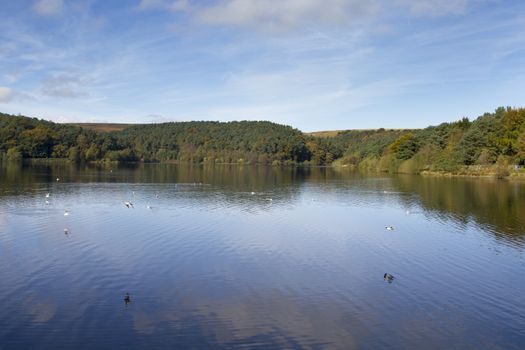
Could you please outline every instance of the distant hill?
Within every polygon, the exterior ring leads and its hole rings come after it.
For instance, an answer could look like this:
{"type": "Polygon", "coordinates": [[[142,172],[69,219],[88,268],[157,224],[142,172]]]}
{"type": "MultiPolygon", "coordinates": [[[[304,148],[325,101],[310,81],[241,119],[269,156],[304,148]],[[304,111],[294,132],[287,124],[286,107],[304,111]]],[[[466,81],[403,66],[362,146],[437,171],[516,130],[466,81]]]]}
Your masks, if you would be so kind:
{"type": "Polygon", "coordinates": [[[264,121],[216,122],[174,122],[158,124],[110,124],[92,123],[60,124],[28,117],[0,114],[0,156],[9,159],[32,158],[67,158],[73,161],[185,161],[191,162],[264,164],[299,163],[309,161],[310,155],[306,145],[306,137],[298,130],[291,127],[264,121]]]}

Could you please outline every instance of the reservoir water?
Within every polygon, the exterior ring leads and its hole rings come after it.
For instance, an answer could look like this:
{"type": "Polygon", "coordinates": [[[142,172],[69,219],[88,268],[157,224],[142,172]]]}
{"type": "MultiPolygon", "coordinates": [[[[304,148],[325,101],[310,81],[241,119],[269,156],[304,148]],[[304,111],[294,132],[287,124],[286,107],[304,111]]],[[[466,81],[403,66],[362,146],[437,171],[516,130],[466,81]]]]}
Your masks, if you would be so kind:
{"type": "Polygon", "coordinates": [[[67,349],[238,348],[259,349],[286,348],[325,349],[525,349],[525,183],[491,179],[444,178],[377,174],[367,175],[343,169],[230,166],[147,165],[76,166],[54,162],[50,164],[0,164],[0,349],[67,349]],[[391,281],[383,279],[385,272],[396,277],[391,281]],[[125,293],[130,295],[130,303],[124,303],[125,293]]]}

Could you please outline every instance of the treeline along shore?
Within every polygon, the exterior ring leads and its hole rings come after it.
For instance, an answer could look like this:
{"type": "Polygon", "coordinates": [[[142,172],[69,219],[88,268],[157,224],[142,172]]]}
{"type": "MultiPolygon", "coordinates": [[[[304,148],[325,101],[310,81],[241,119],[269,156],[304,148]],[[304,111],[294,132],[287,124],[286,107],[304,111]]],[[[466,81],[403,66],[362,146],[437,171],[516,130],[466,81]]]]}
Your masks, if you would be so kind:
{"type": "Polygon", "coordinates": [[[442,124],[421,129],[397,129],[351,130],[308,134],[292,127],[264,121],[215,122],[201,121],[135,125],[121,124],[83,124],[62,124],[18,115],[0,114],[0,156],[3,160],[40,159],[66,159],[73,162],[159,162],[228,163],[274,165],[332,165],[358,168],[364,170],[396,173],[472,175],[521,176],[521,168],[525,163],[525,108],[500,107],[493,113],[486,113],[473,121],[464,118],[456,122],[442,124]]]}

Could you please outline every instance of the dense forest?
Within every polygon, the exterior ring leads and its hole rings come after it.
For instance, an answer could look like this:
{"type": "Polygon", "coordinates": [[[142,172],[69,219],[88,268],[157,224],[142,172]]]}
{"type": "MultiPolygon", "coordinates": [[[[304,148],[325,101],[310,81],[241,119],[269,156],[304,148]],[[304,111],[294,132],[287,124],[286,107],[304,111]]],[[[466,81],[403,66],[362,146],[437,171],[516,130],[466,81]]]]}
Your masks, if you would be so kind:
{"type": "Polygon", "coordinates": [[[135,125],[107,132],[93,130],[87,125],[60,124],[28,117],[0,114],[0,157],[9,160],[28,158],[66,158],[73,162],[92,161],[127,161],[160,162],[166,161],[208,163],[335,165],[357,167],[362,169],[393,172],[416,173],[426,171],[461,173],[471,169],[489,168],[498,170],[503,175],[511,165],[525,165],[525,108],[499,108],[493,113],[487,113],[472,121],[464,118],[456,122],[442,124],[421,129],[406,129],[348,130],[321,137],[304,133],[291,127],[264,121],[214,122],[181,122],[135,125]]]}
{"type": "Polygon", "coordinates": [[[339,133],[336,138],[349,137],[350,141],[342,158],[337,161],[341,164],[351,164],[363,169],[401,173],[442,172],[472,174],[483,174],[483,170],[498,171],[500,175],[505,175],[510,167],[525,164],[525,108],[506,108],[500,107],[493,113],[486,113],[472,122],[465,118],[453,123],[443,123],[437,126],[428,127],[424,129],[395,131],[390,130],[360,131],[348,131],[339,133]]]}
{"type": "Polygon", "coordinates": [[[269,122],[257,122],[247,121],[223,123],[219,122],[185,122],[139,125],[130,126],[119,131],[103,132],[92,130],[86,126],[81,127],[73,125],[60,124],[28,117],[0,114],[0,152],[6,159],[39,158],[66,158],[72,161],[142,161],[146,162],[165,161],[186,161],[198,163],[206,162],[219,163],[278,164],[285,163],[294,164],[309,161],[311,156],[307,147],[305,135],[297,129],[269,122]]]}

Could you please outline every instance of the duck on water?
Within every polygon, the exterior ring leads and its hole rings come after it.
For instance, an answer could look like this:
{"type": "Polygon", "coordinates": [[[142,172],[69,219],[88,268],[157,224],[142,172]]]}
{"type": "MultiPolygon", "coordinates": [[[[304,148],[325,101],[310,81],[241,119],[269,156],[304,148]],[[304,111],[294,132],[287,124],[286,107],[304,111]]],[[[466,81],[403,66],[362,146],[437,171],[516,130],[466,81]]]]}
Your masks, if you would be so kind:
{"type": "Polygon", "coordinates": [[[385,273],[384,276],[384,280],[390,283],[396,278],[392,275],[388,273],[385,273]]]}

